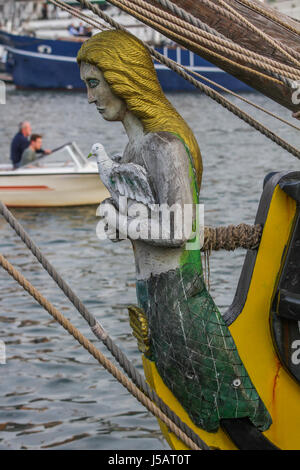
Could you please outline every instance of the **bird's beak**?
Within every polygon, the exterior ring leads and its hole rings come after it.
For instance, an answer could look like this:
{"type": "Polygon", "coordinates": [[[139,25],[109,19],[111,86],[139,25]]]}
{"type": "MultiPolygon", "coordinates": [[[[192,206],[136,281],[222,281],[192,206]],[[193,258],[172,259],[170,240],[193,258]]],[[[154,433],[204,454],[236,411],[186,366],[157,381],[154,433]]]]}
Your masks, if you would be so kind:
{"type": "Polygon", "coordinates": [[[88,158],[90,158],[95,154],[91,153],[86,157],[88,158]]]}

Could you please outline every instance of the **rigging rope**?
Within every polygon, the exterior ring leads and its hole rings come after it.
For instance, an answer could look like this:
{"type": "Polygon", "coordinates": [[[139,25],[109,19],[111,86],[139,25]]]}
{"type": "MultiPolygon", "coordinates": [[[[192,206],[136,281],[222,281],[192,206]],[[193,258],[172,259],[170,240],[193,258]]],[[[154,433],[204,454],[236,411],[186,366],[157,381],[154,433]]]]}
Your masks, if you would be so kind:
{"type": "Polygon", "coordinates": [[[199,40],[200,35],[203,36],[201,40],[205,44],[215,46],[222,52],[228,52],[228,49],[233,49],[229,53],[243,61],[247,60],[245,56],[250,57],[253,64],[264,69],[270,70],[278,79],[279,69],[288,73],[290,78],[297,80],[300,76],[300,70],[277,61],[243,47],[224,37],[219,37],[212,33],[203,31],[203,29],[195,26],[165,11],[162,18],[162,11],[158,8],[150,4],[143,0],[129,0],[131,1],[122,0],[122,4],[127,4],[134,3],[142,8],[137,7],[137,11],[141,10],[143,13],[147,10],[149,10],[148,17],[153,18],[158,21],[163,25],[168,25],[170,29],[175,29],[175,25],[178,25],[177,31],[185,35],[187,31],[195,34],[188,34],[194,39],[199,40]],[[268,69],[266,64],[270,66],[268,69]],[[236,52],[240,54],[235,54],[236,52]]]}
{"type": "MultiPolygon", "coordinates": [[[[195,42],[185,38],[185,43],[191,47],[196,48],[197,52],[200,53],[208,54],[234,67],[238,67],[245,72],[251,75],[252,74],[264,79],[280,84],[281,82],[290,88],[292,88],[292,84],[288,79],[283,77],[277,73],[271,72],[267,75],[253,68],[247,67],[224,56],[224,49],[222,55],[221,55],[204,46],[201,46],[198,42],[198,37],[195,42]]],[[[170,29],[165,28],[163,19],[159,22],[148,18],[145,22],[145,15],[138,13],[136,8],[127,7],[128,3],[126,0],[107,0],[112,4],[118,7],[132,16],[149,25],[153,28],[160,31],[167,36],[170,31],[170,29]]],[[[172,34],[172,39],[179,41],[182,40],[182,34],[178,34],[173,31],[172,34]]],[[[110,21],[106,20],[112,25],[118,23],[111,19],[110,21]]],[[[85,3],[86,5],[91,2],[83,2],[80,0],[76,0],[81,3],[85,3]]],[[[126,29],[121,27],[113,26],[118,29],[126,29]]],[[[102,12],[98,14],[102,17],[102,12]]],[[[298,78],[298,74],[293,77],[298,78]]],[[[295,69],[297,74],[299,71],[295,69]]]]}
{"type": "MultiPolygon", "coordinates": [[[[232,20],[237,20],[238,23],[243,26],[243,22],[247,21],[243,16],[238,14],[234,9],[230,9],[235,13],[233,13],[227,9],[222,8],[217,5],[209,0],[198,0],[210,8],[214,10],[222,16],[223,15],[232,20]],[[240,16],[236,18],[235,14],[240,16]]],[[[197,20],[198,18],[194,17],[190,14],[188,14],[181,8],[169,0],[154,0],[158,3],[172,12],[178,16],[182,18],[189,18],[190,22],[193,19],[197,20]]],[[[260,30],[253,25],[249,22],[247,22],[249,28],[253,30],[255,27],[255,32],[259,34],[264,35],[264,39],[268,38],[268,42],[272,42],[272,47],[278,48],[278,43],[269,36],[264,33],[261,33],[260,30]]],[[[300,54],[290,48],[290,52],[296,55],[299,59],[300,54]]]]}
{"type": "MultiPolygon", "coordinates": [[[[211,55],[214,55],[213,49],[223,54],[229,54],[235,59],[245,62],[267,71],[275,78],[279,78],[281,71],[284,72],[287,78],[297,81],[300,77],[300,70],[275,61],[259,55],[239,46],[219,38],[213,37],[209,34],[197,29],[193,31],[188,31],[186,26],[183,27],[175,24],[174,17],[168,18],[167,14],[162,17],[153,13],[155,7],[148,12],[149,5],[142,0],[111,0],[114,4],[123,9],[132,15],[140,19],[147,18],[153,22],[153,24],[160,25],[160,29],[166,32],[173,31],[176,35],[177,40],[181,38],[190,39],[194,42],[194,46],[202,44],[209,49],[211,55]],[[133,9],[132,3],[136,4],[133,9]]],[[[292,86],[288,81],[284,81],[285,84],[292,86]]],[[[226,60],[223,55],[222,59],[226,60]]]]}
{"type": "Polygon", "coordinates": [[[58,2],[54,0],[52,0],[51,3],[56,6],[69,13],[73,16],[78,18],[90,25],[94,27],[103,31],[104,30],[108,29],[107,25],[106,25],[102,23],[96,18],[90,17],[83,12],[81,12],[77,9],[68,4],[67,6],[62,3],[63,2],[58,2]]]}
{"type": "Polygon", "coordinates": [[[300,127],[297,126],[275,114],[251,101],[236,93],[211,80],[197,72],[196,72],[189,68],[180,64],[176,64],[180,67],[187,72],[209,83],[227,93],[250,105],[274,118],[291,127],[298,131],[300,131],[300,127]]]}
{"type": "Polygon", "coordinates": [[[192,450],[210,450],[208,446],[198,437],[198,439],[201,443],[201,448],[197,445],[171,420],[132,382],[103,354],[67,319],[43,296],[40,293],[20,272],[11,265],[1,253],[0,255],[0,264],[47,312],[61,325],[109,372],[144,406],[155,416],[159,419],[184,443],[192,450]]]}
{"type": "Polygon", "coordinates": [[[263,8],[259,6],[260,5],[256,2],[251,2],[248,0],[236,0],[239,2],[238,3],[242,4],[247,7],[248,7],[257,12],[265,17],[282,26],[294,33],[300,36],[300,28],[298,29],[297,29],[293,27],[288,23],[282,20],[275,15],[273,15],[270,11],[263,8]]]}
{"type": "Polygon", "coordinates": [[[222,8],[210,0],[198,0],[202,3],[205,4],[219,13],[229,18],[238,22],[241,26],[245,26],[251,31],[258,35],[272,46],[279,51],[289,60],[299,67],[300,65],[299,60],[296,59],[292,54],[299,56],[297,52],[287,46],[283,46],[277,41],[273,39],[268,35],[260,30],[250,22],[242,15],[239,14],[235,9],[231,7],[223,0],[218,0],[218,3],[224,7],[222,8]]]}

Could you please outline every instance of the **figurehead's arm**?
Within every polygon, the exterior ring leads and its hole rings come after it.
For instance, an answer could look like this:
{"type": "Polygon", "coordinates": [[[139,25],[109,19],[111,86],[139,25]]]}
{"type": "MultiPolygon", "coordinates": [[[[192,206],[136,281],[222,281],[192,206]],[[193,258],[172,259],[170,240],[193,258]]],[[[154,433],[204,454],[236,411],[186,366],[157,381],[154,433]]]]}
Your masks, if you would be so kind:
{"type": "Polygon", "coordinates": [[[176,136],[170,133],[164,132],[153,134],[150,153],[147,159],[147,170],[152,180],[156,191],[156,195],[163,217],[155,221],[152,217],[151,222],[161,234],[160,239],[152,236],[145,241],[154,246],[171,247],[180,247],[186,243],[192,230],[193,204],[192,184],[189,176],[190,170],[190,163],[188,154],[182,141],[176,136]]]}
{"type": "Polygon", "coordinates": [[[102,211],[109,228],[107,234],[113,238],[116,231],[116,220],[118,220],[117,228],[119,233],[119,237],[128,238],[132,240],[139,240],[151,245],[159,247],[179,247],[185,244],[188,240],[192,231],[192,224],[194,207],[193,203],[192,186],[190,179],[190,166],[189,157],[183,143],[173,134],[163,132],[158,134],[152,134],[141,150],[143,152],[142,159],[145,163],[146,170],[149,177],[149,181],[154,190],[156,203],[159,210],[153,211],[143,204],[128,206],[128,217],[120,216],[112,206],[105,208],[101,203],[102,211]]]}

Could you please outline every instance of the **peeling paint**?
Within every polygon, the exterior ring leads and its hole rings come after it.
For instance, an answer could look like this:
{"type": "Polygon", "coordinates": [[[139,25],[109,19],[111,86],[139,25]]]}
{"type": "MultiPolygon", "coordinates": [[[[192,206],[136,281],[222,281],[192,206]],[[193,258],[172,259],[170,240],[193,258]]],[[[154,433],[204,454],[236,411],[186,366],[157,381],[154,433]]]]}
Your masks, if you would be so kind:
{"type": "Polygon", "coordinates": [[[275,412],[276,398],[276,389],[278,381],[280,370],[281,368],[281,364],[279,360],[276,360],[276,372],[273,381],[272,397],[272,401],[273,409],[275,412]]]}

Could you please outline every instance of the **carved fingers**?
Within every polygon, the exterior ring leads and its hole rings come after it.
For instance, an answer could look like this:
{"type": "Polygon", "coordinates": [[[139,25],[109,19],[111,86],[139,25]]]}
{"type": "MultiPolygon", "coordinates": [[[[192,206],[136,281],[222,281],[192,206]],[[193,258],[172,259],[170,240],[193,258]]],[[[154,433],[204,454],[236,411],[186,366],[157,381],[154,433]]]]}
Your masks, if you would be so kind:
{"type": "Polygon", "coordinates": [[[293,115],[292,116],[297,119],[300,120],[300,111],[293,113],[293,115]]]}

